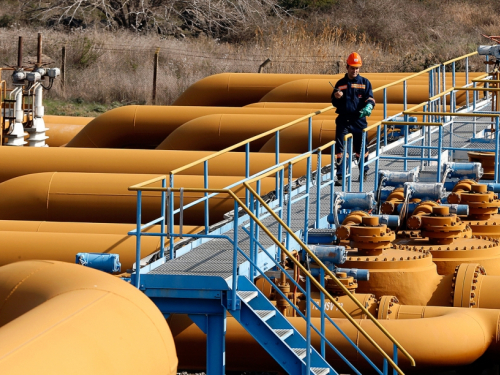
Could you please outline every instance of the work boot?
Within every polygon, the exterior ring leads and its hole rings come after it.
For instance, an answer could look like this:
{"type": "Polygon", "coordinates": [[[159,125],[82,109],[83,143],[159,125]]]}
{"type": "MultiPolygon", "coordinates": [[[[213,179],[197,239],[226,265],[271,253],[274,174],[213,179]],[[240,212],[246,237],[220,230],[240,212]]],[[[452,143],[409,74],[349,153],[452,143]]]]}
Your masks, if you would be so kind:
{"type": "Polygon", "coordinates": [[[342,176],[337,175],[336,180],[334,184],[334,186],[342,186],[342,176]]]}

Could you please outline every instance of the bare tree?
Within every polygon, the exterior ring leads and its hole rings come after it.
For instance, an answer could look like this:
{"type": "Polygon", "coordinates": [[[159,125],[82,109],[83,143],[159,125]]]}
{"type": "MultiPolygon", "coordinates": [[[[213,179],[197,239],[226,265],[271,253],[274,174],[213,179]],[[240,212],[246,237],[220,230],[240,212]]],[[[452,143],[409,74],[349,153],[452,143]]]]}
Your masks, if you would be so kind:
{"type": "Polygon", "coordinates": [[[152,30],[164,34],[171,34],[181,29],[205,34],[215,37],[224,38],[236,36],[246,32],[257,25],[264,25],[272,14],[279,17],[285,13],[278,4],[280,0],[51,0],[47,1],[37,0],[21,1],[24,8],[31,17],[57,24],[64,24],[70,26],[87,25],[98,22],[111,29],[125,28],[137,31],[148,31],[152,30]]]}

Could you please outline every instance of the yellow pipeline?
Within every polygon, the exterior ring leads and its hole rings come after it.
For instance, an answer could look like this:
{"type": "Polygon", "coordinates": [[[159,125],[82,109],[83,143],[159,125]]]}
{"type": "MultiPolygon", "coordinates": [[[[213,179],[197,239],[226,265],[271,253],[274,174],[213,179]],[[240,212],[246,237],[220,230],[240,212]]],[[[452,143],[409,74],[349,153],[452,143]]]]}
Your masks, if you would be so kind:
{"type": "MultiPolygon", "coordinates": [[[[0,220],[0,241],[2,245],[2,252],[0,252],[0,266],[23,260],[53,260],[74,263],[76,254],[80,252],[90,252],[119,254],[122,271],[130,270],[135,261],[136,249],[136,237],[126,235],[131,230],[137,229],[135,225],[131,224],[89,223],[60,222],[12,221],[0,220]]],[[[160,237],[144,236],[141,242],[141,253],[143,257],[147,256],[160,249],[160,237]]],[[[192,226],[183,226],[183,233],[199,233],[203,228],[192,226]]],[[[148,229],[143,232],[160,232],[161,228],[156,226],[148,229]]],[[[177,225],[174,229],[175,233],[179,232],[177,225]]],[[[170,241],[166,239],[166,247],[170,241]]],[[[176,238],[176,242],[181,239],[176,238]]]]}
{"type": "MultiPolygon", "coordinates": [[[[109,111],[96,118],[88,124],[68,143],[66,147],[111,148],[155,148],[173,131],[182,124],[195,118],[211,114],[278,114],[302,116],[315,112],[315,110],[278,108],[241,108],[219,107],[189,107],[163,106],[126,106],[109,111]]],[[[335,114],[331,110],[330,115],[335,114]]]]}
{"type": "MultiPolygon", "coordinates": [[[[261,102],[324,102],[329,100],[332,90],[328,79],[307,79],[291,81],[276,88],[261,98],[261,102]]],[[[427,75],[410,79],[407,84],[407,103],[416,104],[427,101],[429,97],[428,80],[427,75]]],[[[403,103],[403,84],[398,84],[387,88],[387,103],[403,103]]],[[[380,103],[383,102],[383,90],[375,90],[391,82],[389,81],[373,81],[374,95],[375,100],[380,103]]],[[[460,86],[465,85],[465,78],[463,74],[457,74],[456,86],[460,86]]],[[[465,101],[466,93],[457,93],[457,104],[465,101]]],[[[470,73],[470,79],[482,75],[482,73],[470,73]]],[[[450,78],[447,82],[451,82],[450,78]]]]}
{"type": "MultiPolygon", "coordinates": [[[[142,174],[63,173],[54,172],[26,175],[9,180],[0,184],[0,220],[20,220],[88,222],[136,223],[136,194],[128,190],[128,187],[157,176],[142,174]]],[[[160,217],[160,193],[152,192],[143,195],[142,217],[144,223],[160,217]]],[[[223,220],[223,214],[233,209],[233,203],[225,196],[217,196],[209,199],[210,215],[210,224],[223,220]]],[[[184,211],[184,225],[204,225],[204,204],[201,203],[184,211]]],[[[175,177],[175,186],[203,187],[203,176],[180,175],[175,177]]],[[[209,181],[209,188],[223,188],[241,180],[243,177],[225,176],[210,176],[209,181]]],[[[267,177],[262,184],[262,195],[275,189],[275,180],[267,177]]],[[[203,193],[185,193],[184,198],[184,205],[203,197],[203,193]]],[[[240,186],[233,189],[239,197],[244,197],[244,188],[240,186]]],[[[175,207],[179,208],[179,196],[175,195],[175,207]]],[[[159,182],[154,186],[162,186],[159,182]]]]}
{"type": "MultiPolygon", "coordinates": [[[[429,372],[433,370],[449,370],[468,365],[485,355],[494,360],[499,353],[499,343],[497,332],[498,310],[478,310],[450,308],[440,308],[401,306],[404,312],[421,314],[410,320],[401,320],[401,313],[398,320],[380,320],[380,324],[385,328],[411,353],[417,364],[418,371],[429,372]]],[[[238,371],[281,371],[277,364],[234,318],[228,316],[226,336],[226,369],[238,371]],[[253,356],[247,356],[250,351],[253,356]]],[[[206,336],[187,316],[175,315],[168,319],[178,351],[180,367],[184,368],[203,369],[205,365],[205,356],[193,353],[204,353],[206,336]]],[[[326,325],[326,338],[363,373],[372,371],[368,364],[332,326],[326,325]]],[[[360,348],[375,363],[381,367],[380,356],[346,319],[334,318],[335,322],[360,348]]],[[[382,347],[387,353],[392,353],[392,344],[384,338],[371,321],[359,318],[359,323],[382,347]]],[[[337,371],[350,372],[345,364],[327,346],[326,358],[337,371]]],[[[304,320],[300,318],[287,318],[304,336],[305,332],[304,320]]],[[[413,371],[405,357],[400,354],[398,363],[403,370],[413,371]]],[[[318,335],[313,335],[312,342],[316,349],[320,350],[320,341],[318,335]]],[[[319,329],[321,319],[312,317],[312,323],[319,329]]]]}
{"type": "Polygon", "coordinates": [[[51,261],[27,261],[12,264],[0,268],[0,298],[2,302],[0,318],[0,373],[12,375],[37,374],[46,375],[51,374],[117,374],[136,373],[152,375],[162,374],[175,375],[177,370],[177,356],[171,332],[163,316],[152,302],[141,292],[125,282],[105,273],[76,265],[51,261]]]}
{"type": "MultiPolygon", "coordinates": [[[[333,84],[345,74],[328,75],[314,74],[268,74],[246,73],[221,73],[204,78],[191,85],[172,105],[181,106],[234,106],[236,107],[259,101],[263,96],[273,89],[288,82],[301,79],[318,79],[325,78],[331,80],[333,84]]],[[[370,79],[385,79],[389,82],[399,78],[408,76],[408,73],[365,73],[363,75],[370,79]]]]}
{"type": "MultiPolygon", "coordinates": [[[[208,115],[190,121],[182,125],[172,132],[157,148],[164,150],[189,150],[218,151],[287,123],[295,120],[298,116],[274,115],[208,115]]],[[[335,138],[335,123],[334,116],[315,116],[312,121],[314,134],[313,149],[335,138]],[[319,142],[316,142],[317,134],[326,131],[323,138],[319,134],[319,142]]],[[[308,121],[306,120],[280,132],[285,138],[280,143],[280,152],[289,152],[285,150],[294,150],[288,138],[292,137],[302,139],[307,143],[308,121]]],[[[267,143],[272,143],[272,150],[266,152],[274,151],[274,133],[250,142],[250,150],[255,152],[260,150],[267,143]]],[[[368,122],[373,123],[378,120],[382,120],[381,112],[375,112],[368,122]]],[[[301,149],[292,152],[302,153],[301,149]]],[[[376,135],[373,131],[370,136],[376,135]]]]}
{"type": "MultiPolygon", "coordinates": [[[[164,175],[173,170],[212,154],[212,152],[200,151],[133,150],[117,149],[100,149],[70,148],[0,147],[0,160],[15,160],[16,162],[4,163],[0,169],[0,182],[24,175],[36,173],[57,171],[64,172],[109,173],[154,174],[164,175]]],[[[239,152],[230,152],[212,159],[209,163],[209,173],[218,176],[245,176],[245,153],[239,152]]],[[[250,174],[254,174],[275,165],[275,156],[256,153],[250,153],[250,174]]],[[[293,176],[297,178],[306,174],[306,162],[303,161],[294,165],[293,176]]],[[[185,170],[180,174],[203,175],[203,162],[194,167],[185,170]]],[[[282,153],[279,158],[283,162],[298,155],[282,153]]],[[[330,163],[324,159],[325,164],[330,163]]]]}

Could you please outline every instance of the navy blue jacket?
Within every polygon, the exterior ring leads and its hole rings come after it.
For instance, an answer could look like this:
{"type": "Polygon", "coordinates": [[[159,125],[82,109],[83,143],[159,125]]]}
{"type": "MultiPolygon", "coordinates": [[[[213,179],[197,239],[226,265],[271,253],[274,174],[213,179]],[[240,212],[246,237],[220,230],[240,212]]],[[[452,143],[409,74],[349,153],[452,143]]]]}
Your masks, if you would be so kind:
{"type": "Polygon", "coordinates": [[[334,95],[335,91],[332,93],[331,98],[332,105],[336,107],[336,112],[337,114],[351,118],[359,118],[359,111],[365,107],[369,102],[375,107],[375,101],[373,97],[372,87],[369,80],[359,75],[355,79],[351,80],[349,79],[347,73],[345,76],[336,83],[335,87],[342,91],[343,95],[340,99],[336,99],[334,95]]]}

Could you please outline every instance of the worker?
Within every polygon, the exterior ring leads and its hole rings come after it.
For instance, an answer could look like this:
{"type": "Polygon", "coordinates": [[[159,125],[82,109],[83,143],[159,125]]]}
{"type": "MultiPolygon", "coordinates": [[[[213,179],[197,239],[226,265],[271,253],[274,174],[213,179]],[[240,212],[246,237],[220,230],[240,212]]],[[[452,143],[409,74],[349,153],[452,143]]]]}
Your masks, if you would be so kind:
{"type": "MultiPolygon", "coordinates": [[[[336,137],[335,150],[337,162],[337,177],[336,186],[341,186],[341,182],[343,170],[343,162],[344,138],[346,134],[352,133],[353,148],[358,161],[358,167],[360,168],[360,155],[363,131],[367,126],[367,122],[366,117],[369,117],[375,105],[371,84],[369,80],[359,75],[359,70],[362,65],[362,61],[359,53],[353,52],[347,57],[346,75],[337,82],[331,97],[332,105],[336,107],[336,112],[338,116],[336,119],[336,137]]],[[[369,167],[365,165],[363,173],[360,171],[360,180],[366,181],[366,177],[369,167]]],[[[364,155],[367,162],[368,152],[364,155]]]]}

